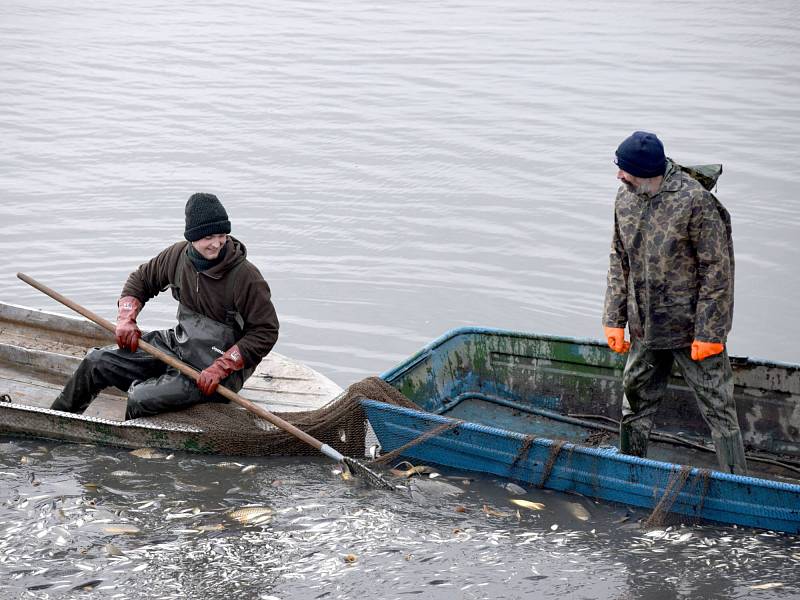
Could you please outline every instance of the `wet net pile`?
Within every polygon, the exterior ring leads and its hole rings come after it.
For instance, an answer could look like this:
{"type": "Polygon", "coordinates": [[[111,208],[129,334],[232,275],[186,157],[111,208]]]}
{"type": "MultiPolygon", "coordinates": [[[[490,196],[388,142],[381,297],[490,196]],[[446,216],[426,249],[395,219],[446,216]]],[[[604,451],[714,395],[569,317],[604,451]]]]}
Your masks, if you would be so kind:
{"type": "MultiPolygon", "coordinates": [[[[167,413],[151,420],[161,420],[172,425],[180,424],[203,429],[203,450],[211,453],[245,456],[286,456],[319,454],[317,450],[271,424],[234,404],[204,403],[179,412],[167,413]]],[[[339,396],[323,407],[311,411],[279,412],[273,413],[345,455],[364,456],[367,422],[360,400],[366,398],[408,408],[420,409],[394,388],[378,377],[370,377],[352,385],[339,396]]]]}

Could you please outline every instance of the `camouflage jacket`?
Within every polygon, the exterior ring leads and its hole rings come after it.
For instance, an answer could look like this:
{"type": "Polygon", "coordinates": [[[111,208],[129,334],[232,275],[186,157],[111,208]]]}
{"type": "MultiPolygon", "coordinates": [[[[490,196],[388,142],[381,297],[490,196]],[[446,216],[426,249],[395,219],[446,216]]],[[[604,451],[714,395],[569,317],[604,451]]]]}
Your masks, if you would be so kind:
{"type": "Polygon", "coordinates": [[[733,305],[734,261],[729,213],[715,197],[678,165],[669,160],[660,191],[652,196],[635,194],[622,185],[617,194],[615,204],[615,225],[611,250],[604,309],[604,325],[611,327],[629,327],[630,334],[652,349],[668,349],[690,346],[693,339],[724,343],[732,325],[733,305]]]}

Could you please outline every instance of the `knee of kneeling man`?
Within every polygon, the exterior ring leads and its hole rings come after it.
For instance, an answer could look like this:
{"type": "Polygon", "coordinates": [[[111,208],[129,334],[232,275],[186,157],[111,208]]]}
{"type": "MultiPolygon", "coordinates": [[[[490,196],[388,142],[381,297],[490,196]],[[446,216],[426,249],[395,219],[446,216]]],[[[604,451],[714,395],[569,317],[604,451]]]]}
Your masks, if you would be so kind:
{"type": "Polygon", "coordinates": [[[93,348],[84,356],[83,362],[89,367],[93,369],[104,366],[109,362],[108,359],[109,350],[105,348],[93,348]]]}

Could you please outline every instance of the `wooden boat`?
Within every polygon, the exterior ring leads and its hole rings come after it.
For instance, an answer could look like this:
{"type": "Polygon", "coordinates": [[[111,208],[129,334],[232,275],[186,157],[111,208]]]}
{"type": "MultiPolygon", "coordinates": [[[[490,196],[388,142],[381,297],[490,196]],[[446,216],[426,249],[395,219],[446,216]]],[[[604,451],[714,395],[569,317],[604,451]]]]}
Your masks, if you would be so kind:
{"type": "Polygon", "coordinates": [[[418,405],[420,410],[396,407],[369,399],[361,402],[385,453],[417,440],[401,452],[410,459],[506,477],[526,483],[650,509],[673,512],[686,517],[798,533],[800,527],[800,366],[732,357],[737,407],[748,456],[750,478],[715,471],[716,460],[707,430],[688,387],[676,370],[661,407],[647,460],[618,453],[616,434],[622,396],[621,375],[625,359],[598,341],[544,336],[481,328],[463,328],[450,331],[381,377],[418,405]]]}
{"type": "MultiPolygon", "coordinates": [[[[225,425],[216,422],[214,436],[206,425],[188,423],[176,413],[125,421],[125,394],[111,388],[100,394],[81,415],[71,414],[48,409],[88,349],[115,343],[105,330],[83,318],[71,317],[0,302],[0,399],[0,434],[23,435],[81,442],[93,442],[132,448],[155,447],[210,453],[234,453],[225,444],[225,431],[220,427],[230,427],[232,437],[238,427],[252,427],[254,418],[243,409],[230,405],[214,405],[226,411],[225,425]]],[[[246,382],[241,395],[273,412],[305,411],[320,408],[341,392],[341,388],[328,378],[304,365],[272,351],[246,382]]]]}

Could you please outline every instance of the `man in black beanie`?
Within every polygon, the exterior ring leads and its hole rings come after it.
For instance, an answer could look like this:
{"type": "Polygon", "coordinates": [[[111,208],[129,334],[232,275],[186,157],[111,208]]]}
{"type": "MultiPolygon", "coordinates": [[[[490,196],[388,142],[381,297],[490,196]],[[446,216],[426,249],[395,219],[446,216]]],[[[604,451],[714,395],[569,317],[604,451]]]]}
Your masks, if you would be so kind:
{"type": "Polygon", "coordinates": [[[269,286],[257,268],[247,260],[245,245],[230,235],[231,225],[226,210],[215,195],[196,192],[186,203],[184,240],[172,245],[130,274],[119,299],[116,331],[117,345],[89,352],[51,407],[56,410],[81,413],[103,388],[114,386],[128,393],[126,418],[131,419],[180,409],[205,401],[226,402],[223,397],[214,393],[220,383],[237,392],[258,364],[270,351],[277,340],[279,324],[271,299],[269,286]],[[178,302],[177,324],[173,329],[142,334],[135,320],[146,302],[168,287],[178,302]],[[140,338],[202,371],[196,383],[138,348],[140,338]]]}
{"type": "MultiPolygon", "coordinates": [[[[655,414],[668,384],[673,364],[677,364],[696,398],[703,416],[710,427],[720,467],[724,472],[746,473],[745,455],[733,394],[733,375],[725,344],[732,323],[734,267],[730,215],[713,194],[698,181],[699,174],[666,158],[661,140],[654,134],[637,130],[620,144],[616,152],[617,178],[622,182],[615,200],[615,219],[603,319],[605,336],[612,351],[629,353],[623,375],[624,392],[620,433],[620,450],[625,453],[645,457],[655,414]],[[625,340],[625,325],[629,330],[631,342],[625,340]]],[[[705,184],[712,188],[720,172],[720,168],[705,184]]]]}

